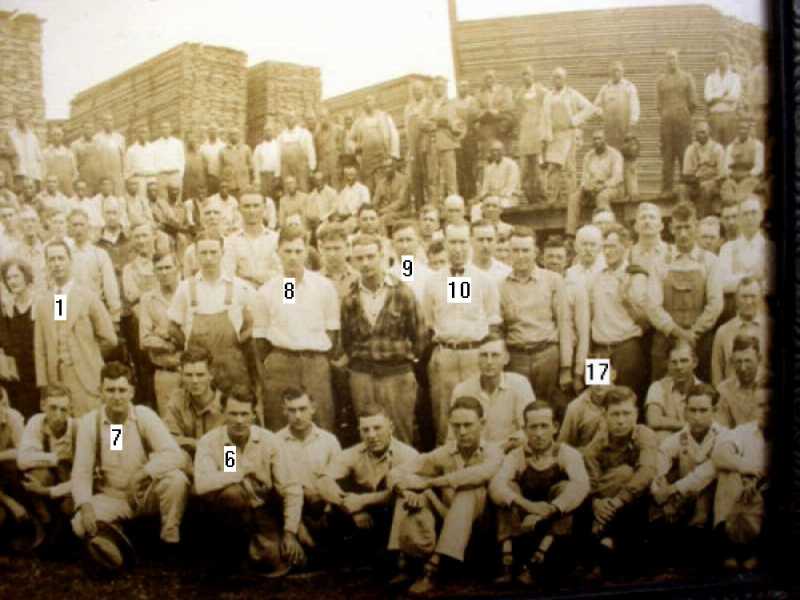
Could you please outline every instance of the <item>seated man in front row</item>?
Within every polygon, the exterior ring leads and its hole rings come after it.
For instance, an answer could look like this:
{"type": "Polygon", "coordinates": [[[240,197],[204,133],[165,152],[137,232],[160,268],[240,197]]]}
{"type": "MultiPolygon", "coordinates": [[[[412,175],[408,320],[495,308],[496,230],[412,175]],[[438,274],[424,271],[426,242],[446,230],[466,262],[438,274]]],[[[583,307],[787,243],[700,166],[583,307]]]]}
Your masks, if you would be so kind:
{"type": "Polygon", "coordinates": [[[491,482],[490,491],[493,502],[499,507],[498,520],[498,539],[501,545],[503,571],[496,583],[508,583],[512,580],[515,549],[518,557],[523,557],[523,566],[518,577],[519,581],[528,585],[534,582],[534,571],[543,572],[548,552],[554,543],[572,535],[572,513],[582,504],[589,492],[589,479],[581,454],[569,445],[555,441],[557,426],[553,409],[546,403],[537,400],[524,408],[526,442],[524,446],[514,449],[506,456],[500,469],[491,482]],[[515,548],[513,543],[516,538],[522,543],[515,548]]]}
{"type": "Polygon", "coordinates": [[[686,425],[662,441],[660,447],[657,473],[650,488],[654,501],[650,514],[651,523],[655,523],[659,536],[655,547],[661,549],[666,559],[685,558],[690,565],[708,555],[710,536],[710,521],[712,513],[716,472],[711,457],[716,445],[727,430],[712,420],[719,395],[711,385],[697,382],[686,391],[686,401],[683,411],[686,425]]]}
{"type": "Polygon", "coordinates": [[[488,484],[500,466],[503,454],[500,448],[483,440],[482,433],[485,423],[483,405],[476,397],[463,396],[455,399],[449,410],[449,423],[454,440],[399,467],[390,474],[390,485],[399,497],[395,507],[388,549],[400,551],[398,562],[399,574],[394,581],[400,583],[408,578],[405,554],[427,558],[422,577],[412,585],[409,591],[414,594],[427,594],[434,589],[443,556],[462,562],[474,528],[485,514],[488,484]],[[437,522],[442,523],[437,540],[437,522]]]}
{"type": "MultiPolygon", "coordinates": [[[[297,536],[302,510],[302,488],[291,471],[282,445],[275,434],[254,424],[256,395],[247,386],[237,385],[222,395],[223,424],[204,435],[198,443],[194,461],[195,491],[216,516],[222,535],[230,537],[244,535],[248,545],[249,556],[255,563],[263,565],[275,575],[287,573],[291,567],[305,563],[305,554],[297,536]],[[236,456],[225,450],[226,446],[236,446],[236,456]],[[230,472],[225,471],[225,466],[235,468],[230,472]]],[[[235,539],[234,550],[225,557],[235,565],[241,558],[245,540],[235,539]]]]}
{"type": "Polygon", "coordinates": [[[393,437],[393,424],[381,407],[372,404],[359,417],[358,423],[361,442],[341,452],[326,469],[317,482],[322,499],[331,504],[332,511],[328,516],[328,524],[333,530],[330,535],[342,538],[355,538],[355,546],[362,555],[382,558],[389,535],[392,516],[393,493],[387,482],[387,476],[391,470],[415,458],[419,454],[416,450],[393,437]]]}
{"type": "Polygon", "coordinates": [[[111,537],[103,535],[101,524],[111,525],[143,515],[161,513],[161,540],[168,545],[176,545],[180,539],[180,526],[188,496],[189,481],[180,468],[183,459],[180,449],[163,422],[153,410],[143,405],[133,405],[134,390],[132,369],[118,361],[103,365],[101,372],[101,397],[104,405],[84,415],[79,422],[72,476],[72,497],[78,511],[71,524],[77,537],[87,540],[91,556],[107,567],[116,568],[122,566],[123,556],[111,537]],[[112,444],[122,446],[112,451],[112,444]]]}
{"type": "Polygon", "coordinates": [[[609,566],[611,556],[619,554],[619,550],[630,548],[641,535],[647,520],[647,494],[656,472],[657,464],[657,443],[654,431],[643,425],[637,425],[637,397],[630,388],[619,386],[608,391],[605,396],[605,427],[600,430],[584,451],[585,464],[591,481],[592,515],[591,534],[601,561],[595,569],[596,574],[601,573],[604,566],[609,566]]]}

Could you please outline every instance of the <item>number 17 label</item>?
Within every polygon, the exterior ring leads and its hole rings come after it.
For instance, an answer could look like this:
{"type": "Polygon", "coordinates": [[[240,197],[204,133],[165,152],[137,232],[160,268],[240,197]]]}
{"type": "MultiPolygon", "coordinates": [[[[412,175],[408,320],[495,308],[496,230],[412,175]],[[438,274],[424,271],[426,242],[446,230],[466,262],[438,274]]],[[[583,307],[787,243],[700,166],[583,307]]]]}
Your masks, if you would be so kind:
{"type": "Polygon", "coordinates": [[[610,359],[586,359],[585,372],[584,371],[586,385],[610,385],[610,359]]]}

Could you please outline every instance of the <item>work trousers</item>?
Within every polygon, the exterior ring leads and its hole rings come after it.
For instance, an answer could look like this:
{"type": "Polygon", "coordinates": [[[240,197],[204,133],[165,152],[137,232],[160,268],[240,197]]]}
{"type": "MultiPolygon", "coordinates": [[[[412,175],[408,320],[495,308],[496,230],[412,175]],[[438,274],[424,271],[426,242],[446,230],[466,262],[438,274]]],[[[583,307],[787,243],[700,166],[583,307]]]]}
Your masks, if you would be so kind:
{"type": "Polygon", "coordinates": [[[712,139],[720,144],[725,148],[735,139],[737,132],[738,120],[735,111],[726,111],[722,112],[710,112],[708,118],[712,139]]]}
{"type": "Polygon", "coordinates": [[[609,358],[612,366],[616,373],[616,379],[615,384],[630,387],[637,395],[640,405],[643,401],[646,388],[645,370],[647,357],[642,353],[642,338],[637,336],[621,342],[609,345],[592,342],[592,356],[600,358],[609,358]]]}
{"type": "Polygon", "coordinates": [[[438,345],[433,352],[429,366],[429,376],[433,423],[436,433],[437,445],[443,444],[447,438],[448,426],[448,413],[453,390],[457,384],[479,373],[478,362],[478,349],[453,350],[438,345]]]}
{"type": "Polygon", "coordinates": [[[407,444],[414,445],[414,434],[415,408],[417,396],[417,383],[413,372],[410,367],[406,372],[382,376],[355,371],[350,371],[350,391],[354,410],[357,415],[372,406],[380,406],[391,420],[394,425],[394,437],[407,444]]]}
{"type": "Polygon", "coordinates": [[[558,344],[554,343],[537,352],[530,353],[513,350],[509,352],[510,358],[507,369],[520,374],[528,378],[531,384],[536,399],[552,404],[553,398],[558,382],[560,360],[558,344]]]}
{"type": "Polygon", "coordinates": [[[674,182],[675,163],[678,163],[679,173],[682,169],[683,159],[686,149],[691,142],[691,120],[689,114],[684,111],[679,111],[678,114],[667,114],[662,117],[660,133],[662,165],[662,192],[673,192],[674,182]]]}
{"type": "Polygon", "coordinates": [[[78,418],[91,411],[99,407],[101,403],[98,394],[85,388],[72,365],[60,365],[58,369],[60,383],[70,391],[71,407],[72,416],[78,418]]]}
{"type": "Polygon", "coordinates": [[[527,154],[520,157],[520,177],[522,189],[528,201],[532,202],[538,199],[544,199],[541,179],[540,175],[539,154],[527,154]]]}

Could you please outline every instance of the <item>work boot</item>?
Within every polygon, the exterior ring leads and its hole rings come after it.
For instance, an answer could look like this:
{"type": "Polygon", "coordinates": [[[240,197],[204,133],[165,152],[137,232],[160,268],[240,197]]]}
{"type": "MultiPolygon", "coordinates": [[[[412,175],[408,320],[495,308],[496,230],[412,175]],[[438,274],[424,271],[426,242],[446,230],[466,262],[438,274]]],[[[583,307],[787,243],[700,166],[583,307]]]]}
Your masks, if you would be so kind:
{"type": "Polygon", "coordinates": [[[429,596],[436,586],[435,578],[438,571],[438,565],[434,565],[429,562],[424,566],[423,576],[414,583],[408,590],[411,595],[424,597],[429,596]]]}
{"type": "Polygon", "coordinates": [[[402,553],[398,555],[397,566],[397,573],[389,582],[389,586],[400,586],[406,584],[411,578],[408,569],[407,561],[405,557],[402,553]]]}
{"type": "Polygon", "coordinates": [[[513,582],[513,555],[510,553],[504,553],[501,562],[501,574],[493,580],[495,584],[502,585],[507,585],[513,582]]]}

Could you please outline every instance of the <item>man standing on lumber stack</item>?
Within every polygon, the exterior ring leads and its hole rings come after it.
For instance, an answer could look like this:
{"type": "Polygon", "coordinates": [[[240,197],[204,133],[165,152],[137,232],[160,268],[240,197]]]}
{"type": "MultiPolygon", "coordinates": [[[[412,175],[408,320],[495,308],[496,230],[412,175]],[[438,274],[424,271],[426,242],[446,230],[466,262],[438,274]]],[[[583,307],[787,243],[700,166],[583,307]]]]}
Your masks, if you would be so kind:
{"type": "Polygon", "coordinates": [[[543,196],[539,169],[539,163],[543,148],[543,144],[548,141],[545,136],[549,126],[545,118],[544,107],[544,100],[548,90],[534,80],[534,68],[529,65],[524,68],[522,75],[523,85],[516,97],[517,109],[520,115],[519,130],[519,147],[522,187],[529,203],[543,196]]]}
{"type": "Polygon", "coordinates": [[[465,124],[459,140],[461,146],[456,152],[456,156],[458,179],[458,188],[462,196],[470,203],[475,197],[477,192],[477,178],[478,140],[476,132],[476,125],[480,109],[478,101],[472,91],[470,82],[462,79],[458,84],[458,97],[453,101],[459,119],[465,124]]]}
{"type": "Polygon", "coordinates": [[[252,154],[248,145],[241,141],[239,128],[233,126],[228,133],[229,142],[222,150],[220,156],[220,167],[222,180],[227,182],[233,194],[238,197],[243,191],[250,187],[252,179],[253,165],[252,154]]]}
{"type": "Polygon", "coordinates": [[[30,111],[18,106],[15,110],[15,123],[8,134],[16,155],[15,170],[15,178],[20,179],[29,179],[36,182],[36,189],[41,190],[43,179],[43,158],[38,138],[30,124],[30,111]]]}
{"type": "Polygon", "coordinates": [[[728,146],[736,136],[737,121],[736,112],[741,95],[742,88],[740,76],[730,68],[730,53],[723,51],[717,54],[717,69],[708,75],[705,80],[704,97],[708,108],[711,131],[711,137],[724,147],[728,146]]]}
{"type": "Polygon", "coordinates": [[[220,161],[222,150],[225,146],[225,142],[218,136],[218,126],[212,122],[208,127],[208,140],[200,146],[200,152],[205,158],[207,169],[207,191],[210,196],[219,192],[220,168],[220,161]]]}
{"type": "Polygon", "coordinates": [[[692,75],[679,67],[677,50],[671,49],[666,52],[667,69],[658,79],[656,85],[656,107],[661,119],[662,197],[673,198],[675,162],[680,168],[687,148],[691,142],[692,128],[691,116],[697,106],[695,81],[692,75]]]}
{"type": "Polygon", "coordinates": [[[96,185],[105,177],[110,178],[113,185],[113,195],[119,197],[124,194],[123,181],[123,168],[126,145],[124,136],[113,130],[113,116],[109,113],[104,113],[100,120],[100,128],[94,136],[95,156],[97,170],[95,184],[96,185]]]}
{"type": "Polygon", "coordinates": [[[482,164],[486,162],[490,150],[491,142],[496,139],[502,141],[505,151],[510,150],[511,136],[513,129],[513,95],[511,89],[501,84],[496,81],[496,74],[494,70],[487,70],[484,76],[484,84],[478,94],[479,111],[478,118],[480,138],[480,156],[482,164]]]}
{"type": "Polygon", "coordinates": [[[353,133],[356,149],[356,154],[360,154],[361,179],[372,195],[375,191],[376,183],[376,174],[387,157],[399,158],[399,136],[392,118],[385,112],[378,109],[376,97],[370,94],[366,97],[364,114],[358,119],[353,128],[353,133]]]}
{"type": "Polygon", "coordinates": [[[92,123],[87,120],[82,127],[82,136],[71,143],[71,149],[75,158],[79,179],[85,182],[91,193],[96,192],[98,185],[98,166],[97,151],[93,137],[93,130],[92,123]]]}
{"type": "Polygon", "coordinates": [[[451,101],[447,98],[446,79],[438,76],[434,81],[432,95],[421,125],[422,129],[431,139],[428,157],[427,180],[427,187],[429,200],[438,204],[448,195],[458,194],[455,150],[459,147],[458,139],[462,132],[464,124],[459,121],[455,108],[451,101]]]}
{"type": "Polygon", "coordinates": [[[431,139],[420,130],[429,99],[426,94],[425,85],[422,81],[414,81],[410,86],[411,95],[404,109],[404,121],[408,147],[407,163],[409,167],[409,174],[415,210],[418,211],[426,202],[425,186],[428,148],[431,139]]]}
{"type": "Polygon", "coordinates": [[[50,143],[44,152],[44,169],[47,176],[56,176],[58,180],[58,187],[60,192],[69,197],[73,195],[73,184],[77,177],[77,170],[73,153],[63,142],[63,130],[60,126],[56,126],[51,130],[50,137],[50,143]]]}
{"type": "Polygon", "coordinates": [[[158,182],[159,194],[164,195],[169,187],[175,187],[181,190],[185,168],[185,156],[183,142],[172,135],[172,127],[169,121],[163,120],[159,127],[160,137],[151,144],[153,159],[158,182]]]}
{"type": "Polygon", "coordinates": [[[341,188],[341,171],[339,166],[340,154],[344,144],[344,128],[331,119],[328,109],[321,107],[319,113],[319,122],[313,133],[318,164],[317,169],[323,173],[324,179],[337,191],[341,188]]]}
{"type": "Polygon", "coordinates": [[[274,124],[269,120],[264,127],[264,140],[256,146],[253,155],[254,171],[254,175],[258,180],[257,182],[260,186],[260,193],[267,198],[272,199],[278,186],[278,180],[280,176],[281,166],[280,145],[274,134],[275,130],[274,124]]]}
{"type": "Polygon", "coordinates": [[[624,69],[621,61],[615,61],[610,68],[610,80],[602,86],[596,98],[594,103],[603,119],[606,140],[609,145],[623,153],[625,160],[623,168],[624,188],[626,197],[636,200],[638,195],[638,167],[635,155],[628,157],[625,150],[626,141],[630,138],[636,139],[631,132],[640,119],[640,105],[637,88],[633,83],[623,77],[624,69]]]}
{"type": "Polygon", "coordinates": [[[142,123],[135,129],[135,141],[127,148],[125,164],[125,181],[133,180],[136,185],[135,196],[145,196],[148,182],[155,181],[156,172],[154,146],[149,141],[149,130],[146,124],[142,123]]]}
{"type": "Polygon", "coordinates": [[[293,111],[289,111],[286,115],[286,129],[279,134],[278,139],[280,146],[281,173],[285,184],[288,177],[294,177],[301,192],[308,192],[308,178],[310,173],[317,168],[317,159],[312,136],[310,132],[298,122],[297,114],[293,111]]]}

